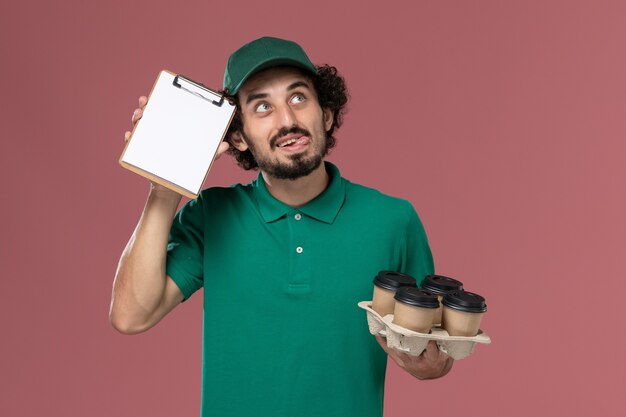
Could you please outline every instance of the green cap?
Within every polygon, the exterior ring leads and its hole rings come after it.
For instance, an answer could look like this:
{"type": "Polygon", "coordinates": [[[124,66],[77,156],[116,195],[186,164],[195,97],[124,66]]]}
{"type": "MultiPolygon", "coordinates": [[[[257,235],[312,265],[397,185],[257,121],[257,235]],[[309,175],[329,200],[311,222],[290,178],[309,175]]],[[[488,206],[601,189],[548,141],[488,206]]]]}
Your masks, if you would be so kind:
{"type": "Polygon", "coordinates": [[[235,95],[246,80],[255,73],[261,70],[276,66],[285,65],[298,67],[317,75],[317,69],[311,62],[302,48],[294,42],[286,40],[270,37],[263,37],[246,44],[237,50],[229,57],[224,74],[224,89],[227,89],[229,94],[235,95]]]}

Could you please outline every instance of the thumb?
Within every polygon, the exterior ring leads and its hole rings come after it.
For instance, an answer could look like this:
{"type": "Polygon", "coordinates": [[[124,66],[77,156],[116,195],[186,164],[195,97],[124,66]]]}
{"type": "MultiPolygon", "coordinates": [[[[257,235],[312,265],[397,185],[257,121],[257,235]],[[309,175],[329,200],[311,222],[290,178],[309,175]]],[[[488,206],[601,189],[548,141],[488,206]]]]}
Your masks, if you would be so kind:
{"type": "Polygon", "coordinates": [[[423,354],[429,359],[429,360],[434,361],[439,357],[440,353],[437,343],[433,340],[429,340],[425,350],[423,354]]]}

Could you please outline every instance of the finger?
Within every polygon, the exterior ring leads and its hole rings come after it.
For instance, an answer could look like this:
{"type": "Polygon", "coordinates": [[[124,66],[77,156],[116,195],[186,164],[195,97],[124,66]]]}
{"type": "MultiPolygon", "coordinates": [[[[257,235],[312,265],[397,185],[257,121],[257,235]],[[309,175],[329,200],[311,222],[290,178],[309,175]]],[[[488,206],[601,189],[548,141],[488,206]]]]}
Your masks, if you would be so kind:
{"type": "Polygon", "coordinates": [[[452,357],[448,357],[445,365],[442,372],[442,376],[445,375],[450,372],[454,363],[454,359],[452,357]]]}
{"type": "Polygon", "coordinates": [[[415,356],[412,356],[408,353],[399,351],[396,351],[396,354],[398,357],[404,364],[408,364],[414,361],[415,356]]]}
{"type": "Polygon", "coordinates": [[[124,137],[126,143],[129,140],[131,133],[130,131],[126,131],[124,137]]]}
{"type": "Polygon", "coordinates": [[[222,155],[223,154],[229,149],[230,145],[228,142],[224,141],[218,146],[218,149],[216,153],[216,159],[220,158],[222,155]]]}
{"type": "Polygon", "coordinates": [[[148,99],[146,96],[140,96],[138,100],[139,106],[142,110],[144,108],[147,103],[148,99]]]}
{"type": "Polygon", "coordinates": [[[380,345],[387,354],[388,356],[392,358],[392,360],[402,368],[406,367],[405,366],[405,361],[400,358],[399,356],[399,352],[398,352],[394,349],[387,346],[387,343],[386,338],[379,335],[375,335],[376,339],[380,345]]]}
{"type": "Polygon", "coordinates": [[[405,361],[402,357],[402,353],[397,351],[393,348],[389,348],[388,351],[388,356],[392,358],[398,365],[399,366],[404,369],[406,367],[406,363],[409,361],[405,361]]]}
{"type": "Polygon", "coordinates": [[[133,125],[135,125],[141,118],[143,114],[143,110],[138,108],[134,110],[133,115],[131,119],[133,125]]]}
{"type": "Polygon", "coordinates": [[[423,353],[424,356],[427,360],[435,362],[439,359],[440,353],[439,349],[435,341],[434,340],[430,340],[427,345],[425,350],[423,353]]]}

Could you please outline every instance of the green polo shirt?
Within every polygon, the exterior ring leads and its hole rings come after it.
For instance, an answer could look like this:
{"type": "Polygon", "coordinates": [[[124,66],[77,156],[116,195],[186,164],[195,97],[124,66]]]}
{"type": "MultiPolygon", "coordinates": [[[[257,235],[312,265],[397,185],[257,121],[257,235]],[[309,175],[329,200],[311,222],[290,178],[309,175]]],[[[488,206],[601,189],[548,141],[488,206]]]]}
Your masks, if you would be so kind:
{"type": "Polygon", "coordinates": [[[382,417],[386,355],[368,331],[365,312],[357,307],[357,302],[372,298],[374,276],[381,270],[394,270],[410,274],[420,280],[433,272],[433,260],[422,225],[411,203],[350,182],[341,177],[338,168],[326,162],[330,183],[325,191],[306,205],[296,209],[282,203],[270,195],[261,176],[250,184],[205,189],[198,198],[186,204],[174,219],[168,247],[167,271],[187,299],[201,287],[204,291],[202,416],[223,417],[277,416],[382,417]]]}

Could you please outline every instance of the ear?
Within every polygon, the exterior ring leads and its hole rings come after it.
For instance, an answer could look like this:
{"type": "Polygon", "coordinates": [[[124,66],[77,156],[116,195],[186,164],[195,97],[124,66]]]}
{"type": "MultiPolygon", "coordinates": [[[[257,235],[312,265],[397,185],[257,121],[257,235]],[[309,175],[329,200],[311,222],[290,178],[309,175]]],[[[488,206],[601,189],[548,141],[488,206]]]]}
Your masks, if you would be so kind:
{"type": "Polygon", "coordinates": [[[326,132],[328,132],[331,128],[333,124],[334,113],[331,109],[327,108],[323,108],[322,110],[323,114],[324,127],[326,132]]]}
{"type": "Polygon", "coordinates": [[[237,131],[232,133],[230,137],[230,141],[233,147],[242,152],[246,151],[248,148],[248,146],[243,137],[243,136],[240,131],[237,131]]]}

